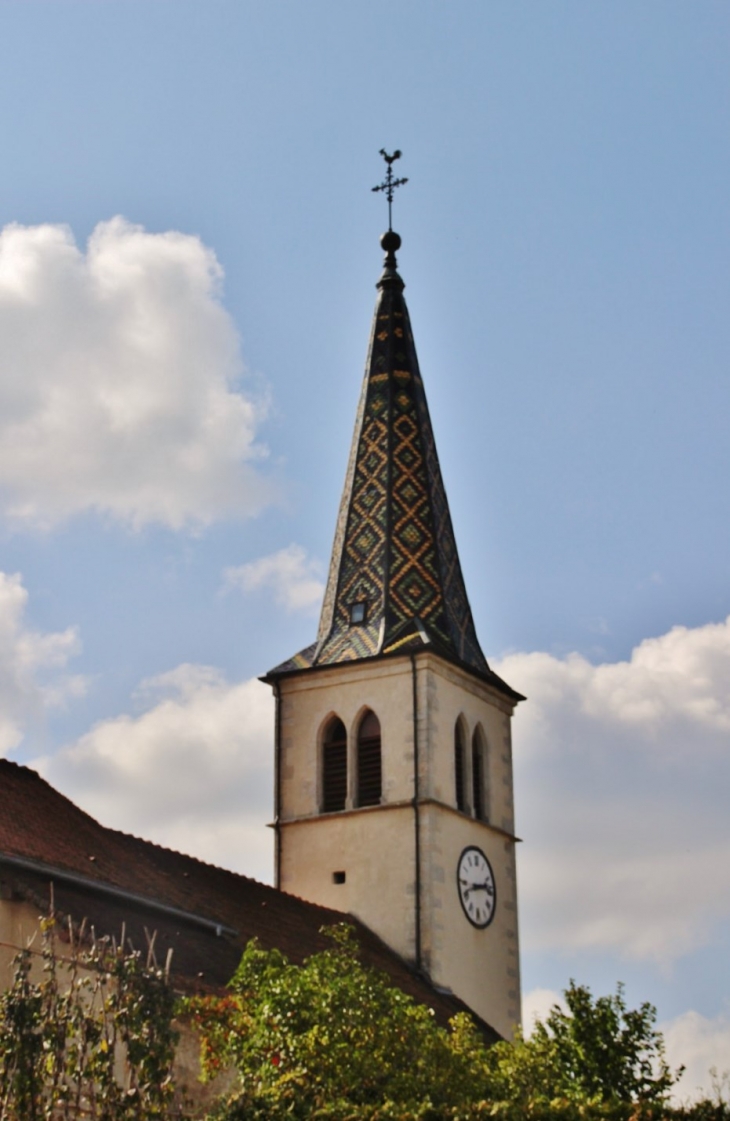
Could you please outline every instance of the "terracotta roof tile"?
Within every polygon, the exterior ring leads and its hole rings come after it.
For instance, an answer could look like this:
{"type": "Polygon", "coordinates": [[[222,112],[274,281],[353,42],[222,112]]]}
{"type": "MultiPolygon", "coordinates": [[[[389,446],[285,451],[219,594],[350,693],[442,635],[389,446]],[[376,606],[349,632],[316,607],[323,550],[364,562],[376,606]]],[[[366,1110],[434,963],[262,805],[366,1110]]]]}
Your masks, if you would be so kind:
{"type": "MultiPolygon", "coordinates": [[[[303,900],[246,877],[103,826],[54,789],[33,770],[0,759],[0,878],[10,881],[15,891],[45,907],[50,880],[54,883],[55,907],[78,921],[86,917],[99,934],[119,936],[123,923],[136,948],[145,948],[147,938],[154,932],[157,961],[162,962],[171,948],[173,977],[182,989],[220,987],[229,980],[248,941],[255,936],[265,948],[277,947],[296,963],[331,944],[320,929],[344,920],[354,925],[364,961],[386,973],[393,983],[422,1003],[432,1006],[441,1023],[466,1007],[458,998],[434,988],[357,919],[303,900]]],[[[489,1026],[482,1025],[488,1038],[498,1038],[489,1026]]]]}

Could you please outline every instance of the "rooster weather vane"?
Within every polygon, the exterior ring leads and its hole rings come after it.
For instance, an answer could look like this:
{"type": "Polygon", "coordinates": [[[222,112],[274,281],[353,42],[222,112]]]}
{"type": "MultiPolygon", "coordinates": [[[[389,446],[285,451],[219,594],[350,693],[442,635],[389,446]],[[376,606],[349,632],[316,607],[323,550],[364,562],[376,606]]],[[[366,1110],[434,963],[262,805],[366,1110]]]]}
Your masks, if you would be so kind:
{"type": "Polygon", "coordinates": [[[372,192],[385,192],[388,203],[389,225],[389,230],[392,230],[392,204],[394,192],[396,188],[407,183],[408,178],[399,178],[397,179],[393,177],[393,163],[400,158],[402,154],[400,150],[395,150],[392,154],[388,154],[385,149],[381,149],[380,153],[387,165],[387,171],[386,176],[382,183],[372,188],[372,192]]]}

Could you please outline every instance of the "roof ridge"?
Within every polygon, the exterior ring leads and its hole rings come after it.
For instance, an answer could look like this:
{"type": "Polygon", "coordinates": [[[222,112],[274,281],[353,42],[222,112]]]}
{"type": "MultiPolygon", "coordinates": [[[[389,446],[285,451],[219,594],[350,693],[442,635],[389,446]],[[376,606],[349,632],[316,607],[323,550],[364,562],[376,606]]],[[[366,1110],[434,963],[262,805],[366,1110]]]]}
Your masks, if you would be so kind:
{"type": "Polygon", "coordinates": [[[6,757],[0,757],[0,767],[7,767],[22,771],[39,779],[44,782],[48,780],[43,779],[39,772],[26,764],[23,764],[6,757]]]}

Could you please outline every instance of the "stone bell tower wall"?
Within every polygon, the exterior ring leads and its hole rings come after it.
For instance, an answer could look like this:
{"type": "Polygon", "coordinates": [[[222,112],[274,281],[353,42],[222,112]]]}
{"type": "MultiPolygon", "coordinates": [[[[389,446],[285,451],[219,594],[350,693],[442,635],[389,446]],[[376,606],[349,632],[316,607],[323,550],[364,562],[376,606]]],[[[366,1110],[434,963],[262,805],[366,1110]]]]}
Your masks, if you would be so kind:
{"type": "Polygon", "coordinates": [[[520,987],[515,854],[511,718],[514,702],[488,683],[430,653],[417,659],[422,732],[419,752],[421,797],[423,804],[420,811],[421,921],[422,966],[435,984],[449,988],[508,1039],[520,1021],[520,987]],[[494,872],[497,900],[493,921],[485,929],[474,928],[466,919],[458,897],[456,870],[461,851],[472,845],[482,849],[494,872]],[[457,720],[461,725],[466,752],[465,781],[466,810],[460,813],[455,804],[454,738],[457,720]],[[484,749],[483,812],[486,820],[476,819],[471,754],[475,735],[484,749]]]}
{"type": "Polygon", "coordinates": [[[510,1036],[519,1020],[519,972],[510,722],[513,701],[491,685],[430,652],[357,662],[286,677],[280,681],[280,748],[279,887],[308,900],[356,915],[398,953],[424,970],[435,984],[451,989],[503,1035],[510,1036]],[[484,930],[472,927],[461,908],[455,872],[461,851],[471,844],[485,852],[494,874],[498,898],[494,919],[484,930]],[[356,739],[360,721],[367,708],[376,713],[381,725],[382,763],[382,798],[379,806],[355,807],[356,739]],[[343,811],[322,813],[322,743],[325,730],[334,715],[344,723],[348,739],[348,798],[343,811]],[[466,808],[456,809],[454,731],[458,720],[464,733],[466,808]],[[477,736],[484,760],[482,819],[476,818],[471,751],[477,736]]]}
{"type": "Polygon", "coordinates": [[[414,788],[414,750],[411,669],[408,657],[336,666],[283,679],[280,683],[280,755],[279,888],[314,902],[357,915],[405,959],[415,961],[415,900],[416,882],[413,796],[414,788]],[[355,747],[359,722],[369,708],[380,720],[382,749],[382,805],[354,809],[355,747]],[[334,715],[343,721],[348,734],[348,795],[345,811],[321,814],[321,756],[324,731],[334,715]],[[344,874],[344,882],[336,882],[335,873],[344,874]]]}

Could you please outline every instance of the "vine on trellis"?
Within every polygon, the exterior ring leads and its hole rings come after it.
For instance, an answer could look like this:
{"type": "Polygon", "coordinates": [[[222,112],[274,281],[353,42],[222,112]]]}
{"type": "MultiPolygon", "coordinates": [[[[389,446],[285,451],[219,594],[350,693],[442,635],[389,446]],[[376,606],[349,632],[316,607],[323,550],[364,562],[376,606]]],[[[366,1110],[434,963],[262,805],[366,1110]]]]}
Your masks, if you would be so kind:
{"type": "Polygon", "coordinates": [[[0,997],[0,1121],[75,1121],[82,1118],[97,1121],[155,1121],[176,1117],[172,1069],[178,1035],[172,1023],[175,999],[169,981],[169,963],[161,969],[154,959],[154,938],[150,938],[146,956],[128,947],[123,931],[120,943],[107,939],[86,938],[69,924],[68,942],[60,953],[56,919],[46,918],[40,921],[41,949],[30,946],[16,954],[13,984],[0,997]]]}

